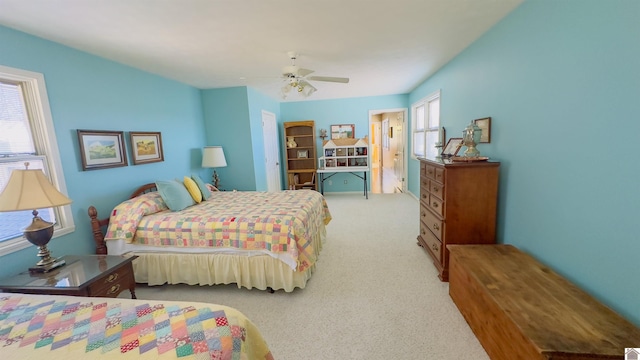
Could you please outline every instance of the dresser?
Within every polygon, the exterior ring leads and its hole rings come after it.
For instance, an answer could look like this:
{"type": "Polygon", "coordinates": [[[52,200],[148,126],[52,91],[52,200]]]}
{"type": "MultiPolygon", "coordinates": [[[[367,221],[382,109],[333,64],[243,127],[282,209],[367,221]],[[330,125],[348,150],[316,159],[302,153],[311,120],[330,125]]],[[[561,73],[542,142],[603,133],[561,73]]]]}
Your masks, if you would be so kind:
{"type": "Polygon", "coordinates": [[[495,244],[498,184],[500,162],[454,162],[449,159],[433,159],[420,159],[420,232],[417,238],[419,244],[432,259],[442,281],[448,281],[449,273],[449,252],[446,245],[455,244],[495,244]]]}

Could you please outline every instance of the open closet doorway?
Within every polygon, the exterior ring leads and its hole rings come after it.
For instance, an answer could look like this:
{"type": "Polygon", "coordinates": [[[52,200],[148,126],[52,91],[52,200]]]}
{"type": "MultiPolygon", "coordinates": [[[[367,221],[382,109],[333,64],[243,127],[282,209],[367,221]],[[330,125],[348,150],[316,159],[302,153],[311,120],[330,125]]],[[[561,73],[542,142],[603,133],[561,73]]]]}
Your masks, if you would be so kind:
{"type": "Polygon", "coordinates": [[[406,133],[406,122],[408,111],[407,109],[384,109],[382,110],[369,110],[369,126],[371,157],[370,159],[371,167],[370,177],[371,181],[371,192],[380,194],[406,192],[406,170],[407,164],[405,156],[407,144],[406,133]]]}

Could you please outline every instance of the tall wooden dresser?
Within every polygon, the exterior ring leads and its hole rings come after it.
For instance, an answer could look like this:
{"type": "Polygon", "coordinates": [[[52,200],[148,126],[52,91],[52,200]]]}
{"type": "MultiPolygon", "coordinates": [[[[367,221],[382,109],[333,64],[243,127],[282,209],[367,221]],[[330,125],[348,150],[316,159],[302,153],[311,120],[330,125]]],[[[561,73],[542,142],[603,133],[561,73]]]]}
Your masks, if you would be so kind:
{"type": "Polygon", "coordinates": [[[419,244],[431,257],[442,281],[448,281],[449,271],[449,252],[446,245],[453,244],[491,244],[495,242],[498,184],[500,162],[456,162],[446,159],[420,159],[420,233],[417,239],[419,244]]]}

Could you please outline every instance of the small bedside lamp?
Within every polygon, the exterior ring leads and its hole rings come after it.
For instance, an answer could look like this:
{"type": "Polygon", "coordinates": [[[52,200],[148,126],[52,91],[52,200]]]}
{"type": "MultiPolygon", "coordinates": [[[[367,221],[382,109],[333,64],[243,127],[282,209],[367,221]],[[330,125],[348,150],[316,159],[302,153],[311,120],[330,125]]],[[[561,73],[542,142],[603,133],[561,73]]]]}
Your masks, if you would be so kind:
{"type": "Polygon", "coordinates": [[[222,167],[226,167],[227,164],[223,150],[221,146],[207,146],[203,148],[202,168],[214,168],[213,179],[213,185],[217,188],[219,188],[219,178],[215,170],[215,168],[222,167]]]}
{"type": "Polygon", "coordinates": [[[25,170],[17,169],[12,171],[9,181],[0,195],[0,212],[7,212],[25,210],[33,210],[33,221],[24,231],[24,237],[31,243],[39,248],[38,256],[42,259],[35,266],[28,270],[38,272],[47,272],[65,264],[64,260],[54,259],[46,246],[52,238],[55,224],[44,220],[38,215],[37,209],[55,207],[70,204],[71,200],[57,190],[49,181],[41,170],[28,170],[29,163],[25,163],[25,170]]]}

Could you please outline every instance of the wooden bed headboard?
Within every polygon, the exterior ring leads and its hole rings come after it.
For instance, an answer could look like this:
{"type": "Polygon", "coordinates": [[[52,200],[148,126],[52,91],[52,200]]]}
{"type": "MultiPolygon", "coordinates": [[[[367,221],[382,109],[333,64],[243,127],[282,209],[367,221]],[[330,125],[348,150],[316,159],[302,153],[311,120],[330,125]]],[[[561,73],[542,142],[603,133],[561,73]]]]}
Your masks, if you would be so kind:
{"type": "MultiPolygon", "coordinates": [[[[109,216],[99,220],[97,209],[91,205],[88,209],[88,214],[90,218],[92,232],[96,246],[96,254],[107,255],[107,249],[104,237],[103,229],[106,228],[109,223],[109,216]]],[[[128,199],[131,199],[146,193],[157,191],[156,183],[148,183],[137,188],[128,199]]]]}

